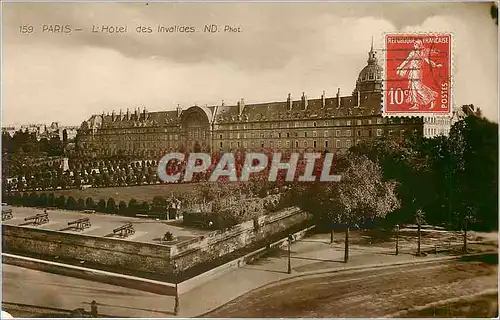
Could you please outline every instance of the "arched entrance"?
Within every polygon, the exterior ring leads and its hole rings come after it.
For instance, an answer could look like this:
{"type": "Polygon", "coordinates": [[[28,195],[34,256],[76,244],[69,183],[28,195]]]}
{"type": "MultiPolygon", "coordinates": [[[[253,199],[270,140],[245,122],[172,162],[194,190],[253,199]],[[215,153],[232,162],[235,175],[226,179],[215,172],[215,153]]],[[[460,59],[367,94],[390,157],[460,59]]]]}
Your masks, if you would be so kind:
{"type": "Polygon", "coordinates": [[[183,149],[187,152],[211,152],[211,133],[210,126],[212,117],[210,110],[198,106],[194,106],[182,112],[181,119],[181,141],[184,147],[183,149]]]}

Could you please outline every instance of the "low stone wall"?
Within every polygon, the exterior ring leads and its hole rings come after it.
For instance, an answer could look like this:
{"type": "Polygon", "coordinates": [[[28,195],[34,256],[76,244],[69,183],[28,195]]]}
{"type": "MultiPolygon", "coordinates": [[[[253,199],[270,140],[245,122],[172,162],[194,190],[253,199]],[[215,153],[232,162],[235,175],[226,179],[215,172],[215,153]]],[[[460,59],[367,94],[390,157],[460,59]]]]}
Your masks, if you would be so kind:
{"type": "Polygon", "coordinates": [[[116,239],[68,233],[18,226],[2,225],[2,240],[3,252],[38,257],[62,262],[67,261],[85,261],[85,266],[107,270],[115,270],[131,274],[135,271],[160,274],[170,274],[173,270],[173,261],[177,262],[177,271],[187,269],[202,263],[210,261],[251,245],[302,224],[309,218],[308,214],[296,208],[289,208],[279,212],[242,223],[226,230],[215,231],[206,235],[169,246],[136,242],[116,239]]]}
{"type": "Polygon", "coordinates": [[[185,270],[198,264],[218,258],[257,242],[284,231],[304,222],[310,218],[309,214],[297,208],[289,208],[270,215],[262,216],[255,220],[242,223],[226,230],[221,230],[210,233],[204,236],[174,245],[171,249],[172,260],[176,262],[180,270],[185,270]]]}
{"type": "Polygon", "coordinates": [[[31,254],[54,258],[58,257],[62,260],[67,259],[83,260],[91,264],[93,263],[114,268],[149,272],[166,273],[171,272],[170,257],[170,247],[152,244],[139,243],[115,239],[75,234],[17,226],[2,225],[2,242],[3,252],[12,253],[31,254]]]}

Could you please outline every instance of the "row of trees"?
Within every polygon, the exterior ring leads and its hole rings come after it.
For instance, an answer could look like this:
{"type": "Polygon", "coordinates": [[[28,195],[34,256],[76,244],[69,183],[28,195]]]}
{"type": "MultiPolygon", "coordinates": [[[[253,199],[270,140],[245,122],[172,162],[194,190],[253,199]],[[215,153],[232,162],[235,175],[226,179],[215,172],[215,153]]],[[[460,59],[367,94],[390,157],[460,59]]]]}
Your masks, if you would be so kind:
{"type": "Polygon", "coordinates": [[[139,203],[136,199],[131,199],[128,204],[124,201],[117,201],[113,198],[103,199],[96,201],[90,197],[85,199],[81,198],[77,199],[71,196],[67,197],[63,196],[56,196],[52,193],[48,194],[44,193],[38,194],[33,192],[23,194],[17,193],[6,195],[3,200],[10,204],[37,207],[53,207],[70,210],[95,210],[99,212],[129,216],[134,216],[137,214],[151,214],[156,213],[160,214],[158,208],[154,206],[154,202],[146,202],[139,203]]]}
{"type": "Polygon", "coordinates": [[[424,223],[444,225],[452,229],[465,229],[465,235],[468,227],[486,230],[498,229],[498,125],[483,118],[470,116],[452,126],[450,137],[441,137],[433,139],[417,138],[413,137],[401,142],[387,139],[378,139],[365,142],[351,149],[346,158],[339,160],[336,168],[343,178],[339,183],[323,184],[319,183],[297,184],[292,188],[296,205],[315,214],[319,225],[328,226],[335,224],[346,225],[346,242],[345,259],[348,259],[348,242],[349,229],[352,225],[380,220],[388,226],[404,223],[417,223],[419,226],[424,223]]]}

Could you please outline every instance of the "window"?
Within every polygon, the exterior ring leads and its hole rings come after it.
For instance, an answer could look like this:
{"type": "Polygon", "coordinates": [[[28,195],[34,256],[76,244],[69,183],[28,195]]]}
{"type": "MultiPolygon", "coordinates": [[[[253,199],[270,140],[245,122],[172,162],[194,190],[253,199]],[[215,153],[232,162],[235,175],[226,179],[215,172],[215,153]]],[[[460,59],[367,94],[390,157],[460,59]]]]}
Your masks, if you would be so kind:
{"type": "Polygon", "coordinates": [[[362,120],[357,120],[357,125],[362,125],[362,120]]]}
{"type": "Polygon", "coordinates": [[[313,142],[313,148],[316,148],[317,146],[317,142],[315,139],[313,142]]]}
{"type": "Polygon", "coordinates": [[[272,138],[273,138],[273,132],[270,132],[269,137],[272,138]]]}
{"type": "Polygon", "coordinates": [[[237,148],[240,148],[240,142],[238,140],[237,144],[237,148]]]}
{"type": "Polygon", "coordinates": [[[324,131],[324,137],[328,137],[328,131],[324,131]]]}
{"type": "Polygon", "coordinates": [[[347,126],[350,126],[351,124],[351,120],[347,120],[347,126]]]}
{"type": "Polygon", "coordinates": [[[286,141],[286,148],[290,148],[290,141],[286,141]]]}
{"type": "Polygon", "coordinates": [[[304,132],[304,137],[307,137],[307,132],[304,132]]]}
{"type": "Polygon", "coordinates": [[[357,136],[361,136],[361,130],[357,130],[357,136]]]}
{"type": "Polygon", "coordinates": [[[237,133],[237,139],[240,139],[240,133],[237,133]]]}
{"type": "Polygon", "coordinates": [[[232,139],[233,137],[233,133],[231,133],[233,132],[229,133],[229,138],[232,139]]]}
{"type": "Polygon", "coordinates": [[[317,126],[317,122],[313,122],[313,127],[316,127],[317,126]]]}
{"type": "Polygon", "coordinates": [[[244,139],[248,138],[247,137],[247,133],[244,133],[243,136],[244,139]]]}
{"type": "Polygon", "coordinates": [[[287,139],[288,138],[290,138],[290,133],[288,131],[286,134],[287,139]]]}
{"type": "Polygon", "coordinates": [[[383,119],[381,118],[377,118],[377,124],[382,124],[383,123],[383,119]]]}
{"type": "Polygon", "coordinates": [[[281,148],[281,141],[277,141],[277,147],[280,148],[281,148]]]}
{"type": "Polygon", "coordinates": [[[315,131],[313,131],[313,137],[317,137],[317,132],[315,131]]]}
{"type": "Polygon", "coordinates": [[[339,126],[340,124],[339,120],[335,120],[334,123],[335,126],[339,126]]]}
{"type": "Polygon", "coordinates": [[[265,145],[263,141],[261,141],[261,146],[263,149],[265,145]]]}
{"type": "Polygon", "coordinates": [[[341,135],[341,131],[340,130],[336,130],[336,137],[340,137],[341,135]]]}
{"type": "Polygon", "coordinates": [[[371,125],[372,124],[372,120],[370,119],[368,119],[368,124],[371,125]]]}
{"type": "Polygon", "coordinates": [[[247,141],[244,141],[243,144],[244,148],[247,148],[247,141]]]}
{"type": "Polygon", "coordinates": [[[307,148],[307,141],[304,141],[304,148],[307,148]]]}
{"type": "Polygon", "coordinates": [[[263,138],[264,138],[264,133],[260,133],[260,137],[263,138]]]}
{"type": "Polygon", "coordinates": [[[341,140],[336,140],[336,148],[341,148],[341,140]]]}
{"type": "Polygon", "coordinates": [[[372,137],[372,130],[368,130],[368,136],[371,137],[372,137]]]}
{"type": "Polygon", "coordinates": [[[383,129],[377,129],[377,136],[380,136],[378,137],[382,136],[383,132],[383,129]]]}
{"type": "Polygon", "coordinates": [[[299,142],[297,141],[295,141],[295,148],[299,148],[299,142]]]}
{"type": "Polygon", "coordinates": [[[393,131],[391,128],[388,132],[388,135],[391,136],[393,135],[393,131]]]}
{"type": "Polygon", "coordinates": [[[295,122],[294,125],[295,127],[299,127],[299,122],[295,122]]]}
{"type": "Polygon", "coordinates": [[[351,140],[346,140],[346,148],[351,148],[351,140]]]}
{"type": "Polygon", "coordinates": [[[244,129],[247,129],[247,125],[245,123],[243,126],[244,129]]]}
{"type": "Polygon", "coordinates": [[[350,137],[352,135],[352,131],[351,130],[347,130],[346,132],[346,136],[350,137]]]}
{"type": "Polygon", "coordinates": [[[234,147],[233,146],[233,142],[230,142],[230,148],[234,147]]]}
{"type": "Polygon", "coordinates": [[[278,133],[278,138],[281,138],[281,133],[278,133]]]}
{"type": "Polygon", "coordinates": [[[328,148],[328,140],[325,140],[324,143],[325,148],[328,148]]]}

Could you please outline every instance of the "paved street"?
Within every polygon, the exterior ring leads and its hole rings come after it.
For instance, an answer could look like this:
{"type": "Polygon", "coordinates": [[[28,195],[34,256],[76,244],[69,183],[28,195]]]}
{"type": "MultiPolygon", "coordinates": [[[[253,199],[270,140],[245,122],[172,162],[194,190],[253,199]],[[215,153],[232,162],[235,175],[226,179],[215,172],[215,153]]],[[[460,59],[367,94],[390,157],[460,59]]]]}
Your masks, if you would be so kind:
{"type": "MultiPolygon", "coordinates": [[[[153,243],[160,244],[159,240],[162,238],[166,231],[171,231],[181,241],[185,240],[207,233],[207,231],[182,227],[179,222],[170,221],[170,222],[131,217],[127,217],[97,213],[91,214],[76,211],[56,210],[47,210],[50,222],[36,227],[42,229],[86,235],[104,237],[113,237],[113,232],[112,230],[127,223],[132,223],[136,231],[133,235],[121,240],[126,241],[153,243]],[[82,231],[77,230],[68,226],[68,222],[85,217],[89,217],[91,223],[91,227],[82,231]]],[[[26,222],[24,218],[40,213],[44,213],[42,209],[26,207],[12,207],[13,211],[13,219],[2,222],[4,224],[18,226],[22,226],[36,228],[31,224],[26,222]]]]}
{"type": "MultiPolygon", "coordinates": [[[[490,290],[497,290],[497,262],[487,261],[450,261],[378,270],[374,270],[344,275],[340,274],[315,276],[299,280],[286,282],[251,292],[205,316],[214,318],[223,317],[265,317],[269,318],[288,317],[385,317],[397,312],[433,302],[490,290]]],[[[487,313],[475,316],[488,316],[487,313]]]]}
{"type": "MultiPolygon", "coordinates": [[[[343,254],[343,244],[337,243],[333,245],[329,244],[329,235],[322,234],[293,243],[291,250],[293,274],[287,275],[287,259],[286,250],[278,251],[253,263],[231,271],[226,274],[190,291],[180,297],[180,317],[195,317],[210,311],[260,287],[276,281],[303,274],[375,264],[388,264],[402,262],[417,262],[431,258],[447,257],[447,254],[430,254],[424,258],[418,258],[410,254],[393,255],[393,248],[381,246],[368,246],[352,245],[350,262],[346,264],[342,262],[343,254]]],[[[99,311],[107,315],[127,317],[172,317],[174,302],[173,297],[167,297],[141,291],[31,270],[8,265],[3,265],[3,301],[71,310],[78,308],[89,310],[89,304],[94,298],[99,304],[99,311]]],[[[475,251],[496,250],[496,246],[483,246],[475,245],[475,251]]],[[[230,312],[241,312],[236,309],[230,312]]],[[[493,278],[490,283],[496,283],[493,278]]],[[[372,290],[378,290],[376,285],[372,290]]],[[[338,275],[329,280],[333,281],[338,275]]],[[[364,273],[369,275],[374,273],[364,273]]]]}

